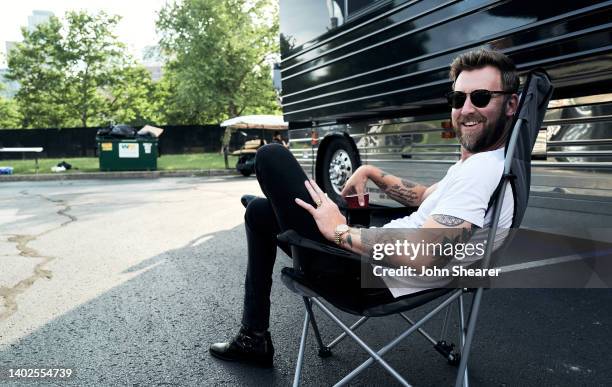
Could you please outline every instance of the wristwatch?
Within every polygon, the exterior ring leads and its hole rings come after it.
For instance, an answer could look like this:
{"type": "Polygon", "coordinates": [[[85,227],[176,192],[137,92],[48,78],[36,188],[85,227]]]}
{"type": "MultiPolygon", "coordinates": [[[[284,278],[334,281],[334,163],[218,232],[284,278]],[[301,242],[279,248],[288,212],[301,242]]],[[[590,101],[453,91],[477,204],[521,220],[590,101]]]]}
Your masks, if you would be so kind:
{"type": "Polygon", "coordinates": [[[347,224],[341,224],[337,226],[336,227],[334,232],[335,236],[335,241],[337,245],[341,245],[341,239],[342,235],[348,232],[350,228],[347,224]]]}

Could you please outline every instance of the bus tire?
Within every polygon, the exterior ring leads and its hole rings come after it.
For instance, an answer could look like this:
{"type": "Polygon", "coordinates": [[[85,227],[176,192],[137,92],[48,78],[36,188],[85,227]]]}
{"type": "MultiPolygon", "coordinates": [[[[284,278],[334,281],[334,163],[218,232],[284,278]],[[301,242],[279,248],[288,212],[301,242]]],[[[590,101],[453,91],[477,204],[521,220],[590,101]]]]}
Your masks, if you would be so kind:
{"type": "Polygon", "coordinates": [[[343,137],[337,137],[332,140],[325,149],[325,153],[323,159],[321,174],[322,178],[322,188],[332,200],[339,204],[340,201],[340,193],[345,183],[352,174],[359,166],[358,158],[353,146],[349,140],[343,137]]]}

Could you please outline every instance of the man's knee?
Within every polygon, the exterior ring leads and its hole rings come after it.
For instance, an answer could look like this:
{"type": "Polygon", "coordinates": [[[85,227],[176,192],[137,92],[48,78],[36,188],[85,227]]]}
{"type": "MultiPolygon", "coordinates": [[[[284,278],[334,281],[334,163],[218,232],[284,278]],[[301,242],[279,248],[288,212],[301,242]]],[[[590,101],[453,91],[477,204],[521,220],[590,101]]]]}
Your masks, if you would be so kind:
{"type": "Polygon", "coordinates": [[[255,198],[249,202],[245,212],[245,222],[249,227],[253,229],[257,229],[261,227],[265,227],[265,223],[268,221],[274,216],[273,211],[267,198],[255,198]]]}
{"type": "Polygon", "coordinates": [[[276,144],[268,144],[259,149],[256,154],[255,161],[255,166],[256,172],[265,170],[273,166],[277,166],[282,163],[282,161],[292,154],[282,145],[274,143],[276,144]]]}

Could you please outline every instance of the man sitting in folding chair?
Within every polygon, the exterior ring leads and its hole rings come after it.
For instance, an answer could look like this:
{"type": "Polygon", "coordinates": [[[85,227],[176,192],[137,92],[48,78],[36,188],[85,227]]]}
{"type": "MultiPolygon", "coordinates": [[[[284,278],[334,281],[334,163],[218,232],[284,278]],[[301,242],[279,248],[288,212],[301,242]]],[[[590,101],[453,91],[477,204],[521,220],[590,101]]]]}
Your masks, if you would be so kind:
{"type": "MultiPolygon", "coordinates": [[[[421,185],[387,174],[372,166],[363,166],[357,169],[344,188],[344,193],[351,191],[363,193],[368,180],[372,181],[389,196],[404,205],[420,208],[409,216],[394,220],[384,226],[388,228],[445,228],[466,229],[488,227],[491,222],[489,202],[504,173],[504,148],[518,103],[519,77],[511,60],[502,53],[485,50],[463,53],[452,62],[450,74],[454,90],[447,95],[452,111],[452,123],[461,144],[461,160],[451,167],[441,181],[429,187],[421,185]]],[[[230,342],[213,344],[210,348],[211,355],[226,360],[244,362],[271,367],[274,352],[269,332],[270,292],[277,244],[290,256],[293,252],[286,243],[277,240],[276,235],[283,231],[293,230],[303,237],[328,246],[339,246],[343,249],[359,254],[368,254],[368,247],[361,239],[361,229],[348,226],[345,217],[314,181],[308,179],[291,153],[282,146],[268,145],[258,151],[256,162],[257,179],[266,198],[244,198],[248,203],[245,218],[248,247],[248,259],[242,327],[236,337],[230,342]]],[[[362,289],[358,282],[343,279],[354,278],[357,274],[349,269],[342,271],[343,261],[334,254],[320,253],[318,263],[338,268],[321,281],[333,281],[334,286],[345,283],[352,286],[356,301],[368,299],[383,304],[409,292],[405,289],[362,289]]],[[[512,225],[513,209],[512,190],[506,190],[500,215],[499,228],[508,228],[512,225]]]]}

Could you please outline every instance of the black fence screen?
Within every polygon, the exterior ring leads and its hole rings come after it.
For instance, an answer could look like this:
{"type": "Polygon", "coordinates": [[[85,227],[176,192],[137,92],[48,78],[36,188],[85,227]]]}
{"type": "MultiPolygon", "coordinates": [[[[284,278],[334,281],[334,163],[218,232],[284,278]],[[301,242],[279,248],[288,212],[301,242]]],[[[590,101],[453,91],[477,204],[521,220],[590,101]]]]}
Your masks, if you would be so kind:
{"type": "MultiPolygon", "coordinates": [[[[8,129],[0,130],[0,147],[44,147],[43,152],[37,156],[41,158],[91,157],[97,156],[96,132],[101,128],[65,128],[61,129],[8,129]]],[[[191,125],[189,126],[162,126],[164,132],[159,139],[159,149],[160,155],[167,154],[176,154],[214,152],[220,152],[223,134],[225,129],[217,125],[191,125]]],[[[235,132],[232,136],[229,149],[238,149],[246,140],[264,137],[269,143],[274,132],[255,129],[248,129],[235,132]]],[[[0,159],[21,158],[19,154],[0,152],[0,159]]]]}

